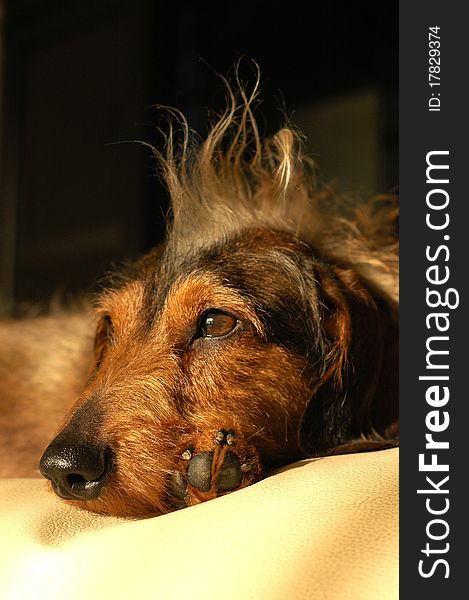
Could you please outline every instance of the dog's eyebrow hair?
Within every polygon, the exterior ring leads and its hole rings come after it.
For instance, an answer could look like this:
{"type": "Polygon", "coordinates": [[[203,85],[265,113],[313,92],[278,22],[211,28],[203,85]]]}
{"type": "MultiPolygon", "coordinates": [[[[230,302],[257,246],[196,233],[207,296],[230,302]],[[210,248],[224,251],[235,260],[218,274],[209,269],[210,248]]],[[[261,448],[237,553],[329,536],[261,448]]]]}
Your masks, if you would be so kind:
{"type": "Polygon", "coordinates": [[[162,310],[167,296],[171,288],[181,272],[173,258],[167,250],[167,246],[158,247],[158,251],[153,253],[148,261],[148,257],[142,262],[140,271],[135,276],[141,281],[143,288],[143,298],[141,311],[142,323],[142,331],[143,335],[147,335],[151,330],[155,322],[158,313],[162,310]]]}
{"type": "Polygon", "coordinates": [[[148,335],[164,305],[167,297],[176,282],[195,275],[213,275],[216,282],[240,295],[256,316],[266,339],[272,343],[279,344],[304,356],[314,354],[323,347],[325,342],[319,326],[320,316],[319,302],[316,296],[316,284],[312,266],[314,252],[289,234],[266,230],[255,229],[242,231],[225,241],[216,243],[204,249],[198,248],[193,255],[175,256],[168,247],[159,257],[159,261],[146,264],[141,274],[144,291],[142,310],[142,334],[148,335]]]}
{"type": "Polygon", "coordinates": [[[303,255],[298,249],[295,241],[295,253],[291,252],[292,239],[283,233],[272,237],[272,232],[258,230],[244,233],[226,243],[214,246],[201,254],[192,266],[196,268],[214,273],[223,284],[235,291],[245,300],[260,320],[267,339],[305,356],[317,352],[318,348],[323,348],[324,342],[319,323],[320,317],[319,301],[317,297],[315,276],[312,268],[313,254],[310,248],[302,247],[303,255]]]}

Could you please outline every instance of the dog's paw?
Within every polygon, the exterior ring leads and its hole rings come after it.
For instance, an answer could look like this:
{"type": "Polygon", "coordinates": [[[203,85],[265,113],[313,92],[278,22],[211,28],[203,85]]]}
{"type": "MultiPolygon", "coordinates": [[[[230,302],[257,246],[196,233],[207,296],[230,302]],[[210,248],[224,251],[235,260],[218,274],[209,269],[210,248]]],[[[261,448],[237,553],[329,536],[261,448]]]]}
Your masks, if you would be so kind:
{"type": "Polygon", "coordinates": [[[178,468],[170,474],[170,491],[175,500],[174,505],[179,506],[190,506],[247,486],[258,480],[261,474],[261,468],[258,453],[252,446],[248,446],[236,433],[233,429],[220,429],[210,439],[198,440],[196,444],[190,443],[183,449],[178,460],[178,468]]]}

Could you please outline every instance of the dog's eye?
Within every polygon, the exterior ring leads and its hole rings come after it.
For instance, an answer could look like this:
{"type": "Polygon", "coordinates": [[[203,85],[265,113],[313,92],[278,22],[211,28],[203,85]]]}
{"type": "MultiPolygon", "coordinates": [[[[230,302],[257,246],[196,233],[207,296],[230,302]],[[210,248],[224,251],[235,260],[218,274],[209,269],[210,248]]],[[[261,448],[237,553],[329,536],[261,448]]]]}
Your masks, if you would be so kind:
{"type": "Polygon", "coordinates": [[[114,328],[111,317],[108,315],[104,315],[99,322],[95,336],[94,347],[96,363],[98,367],[102,361],[108,345],[113,336],[114,328]]]}
{"type": "Polygon", "coordinates": [[[221,312],[217,312],[210,312],[204,315],[201,322],[200,331],[200,336],[207,338],[218,338],[226,336],[235,329],[239,322],[236,318],[228,314],[221,312]]]}

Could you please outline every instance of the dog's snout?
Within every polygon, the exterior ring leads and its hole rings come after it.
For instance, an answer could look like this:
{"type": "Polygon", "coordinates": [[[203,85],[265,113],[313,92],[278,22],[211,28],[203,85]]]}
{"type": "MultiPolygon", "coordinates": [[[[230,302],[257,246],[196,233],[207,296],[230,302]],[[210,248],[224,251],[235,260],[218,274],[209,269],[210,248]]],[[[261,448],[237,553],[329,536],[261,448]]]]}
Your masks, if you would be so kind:
{"type": "Polygon", "coordinates": [[[60,497],[70,500],[91,500],[98,497],[105,484],[111,465],[111,454],[108,448],[86,444],[70,444],[53,441],[44,452],[40,462],[40,471],[43,476],[51,480],[54,490],[60,497]]]}

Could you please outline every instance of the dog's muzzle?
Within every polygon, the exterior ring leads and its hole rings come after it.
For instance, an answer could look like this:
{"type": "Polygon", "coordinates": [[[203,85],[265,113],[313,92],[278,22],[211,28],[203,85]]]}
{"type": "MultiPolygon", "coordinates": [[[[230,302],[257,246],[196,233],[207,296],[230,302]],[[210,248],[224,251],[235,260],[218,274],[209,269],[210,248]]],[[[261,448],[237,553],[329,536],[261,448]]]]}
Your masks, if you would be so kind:
{"type": "Polygon", "coordinates": [[[112,454],[109,449],[101,446],[94,446],[88,443],[67,443],[54,439],[45,451],[41,459],[39,468],[42,475],[51,481],[54,491],[61,497],[68,500],[91,500],[97,498],[105,485],[111,468],[112,454]]]}

